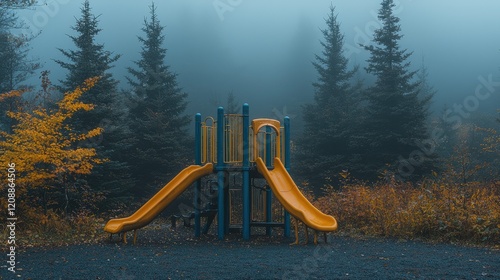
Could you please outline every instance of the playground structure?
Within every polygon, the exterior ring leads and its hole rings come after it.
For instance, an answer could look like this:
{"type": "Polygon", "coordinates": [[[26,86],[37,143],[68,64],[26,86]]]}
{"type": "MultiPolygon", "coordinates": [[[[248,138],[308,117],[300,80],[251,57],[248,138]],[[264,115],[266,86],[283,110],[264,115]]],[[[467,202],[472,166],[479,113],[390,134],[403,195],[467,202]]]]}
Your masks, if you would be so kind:
{"type": "MultiPolygon", "coordinates": [[[[270,235],[272,227],[282,227],[285,238],[290,236],[290,215],[301,221],[308,227],[320,232],[329,232],[337,230],[337,222],[333,217],[323,213],[312,205],[302,194],[288,172],[290,165],[290,119],[285,116],[282,127],[278,120],[270,119],[254,119],[250,124],[248,104],[243,104],[242,114],[224,114],[224,108],[218,107],[217,118],[207,117],[202,121],[201,113],[195,115],[195,164],[184,169],[147,202],[133,214],[127,218],[111,219],[103,229],[110,234],[123,234],[123,240],[126,244],[126,233],[134,230],[134,244],[137,237],[137,230],[147,225],[165,209],[168,205],[191,185],[195,184],[193,204],[195,209],[193,215],[195,236],[200,236],[202,231],[201,224],[202,215],[208,217],[203,232],[207,232],[213,220],[217,217],[217,235],[220,240],[233,228],[241,230],[244,240],[249,240],[252,227],[266,227],[266,234],[270,235]],[[201,178],[215,172],[217,178],[209,188],[217,196],[210,196],[203,192],[201,178]],[[258,178],[264,178],[269,185],[260,188],[252,183],[258,178]],[[273,211],[273,195],[284,209],[280,211],[273,211]],[[231,174],[240,175],[240,185],[233,183],[231,188],[231,174]],[[235,213],[241,214],[241,219],[234,219],[235,213]],[[240,211],[233,211],[236,207],[240,211]]],[[[295,229],[297,237],[297,225],[295,229]]]]}

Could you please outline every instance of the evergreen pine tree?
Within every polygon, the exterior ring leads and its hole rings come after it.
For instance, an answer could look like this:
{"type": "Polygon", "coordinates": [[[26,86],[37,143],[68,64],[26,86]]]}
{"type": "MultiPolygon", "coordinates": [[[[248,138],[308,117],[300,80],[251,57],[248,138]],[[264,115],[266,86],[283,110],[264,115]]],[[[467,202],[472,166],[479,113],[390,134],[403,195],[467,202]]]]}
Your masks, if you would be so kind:
{"type": "Polygon", "coordinates": [[[340,27],[332,5],[326,23],[327,27],[322,32],[325,40],[320,43],[323,47],[322,55],[316,55],[316,60],[313,64],[318,74],[318,81],[313,84],[315,90],[314,103],[303,106],[303,112],[305,125],[304,134],[300,142],[301,162],[297,170],[308,178],[311,182],[319,187],[324,183],[332,183],[329,179],[333,180],[343,171],[350,170],[356,166],[354,154],[356,149],[354,139],[356,134],[357,120],[356,114],[359,108],[359,99],[356,88],[350,83],[357,69],[348,70],[348,59],[343,54],[344,35],[340,32],[340,27]]]}
{"type": "Polygon", "coordinates": [[[143,30],[145,37],[137,37],[142,44],[141,59],[135,62],[136,68],[127,69],[131,75],[128,80],[134,92],[135,106],[130,111],[131,129],[135,136],[136,141],[133,147],[133,173],[143,189],[144,184],[157,188],[159,184],[164,183],[181,168],[186,164],[186,155],[188,142],[186,126],[190,123],[189,117],[184,115],[187,94],[183,93],[176,80],[176,74],[172,73],[165,61],[167,49],[162,46],[165,38],[163,34],[164,27],[160,25],[156,12],[156,8],[153,3],[150,9],[150,18],[144,20],[143,30]]]}
{"type": "Polygon", "coordinates": [[[401,50],[398,43],[402,36],[398,17],[393,14],[394,5],[393,0],[383,0],[379,12],[378,17],[382,24],[381,28],[375,30],[373,45],[363,47],[371,53],[366,71],[376,76],[376,83],[369,91],[368,96],[369,104],[367,110],[368,116],[365,129],[366,151],[366,170],[373,178],[387,168],[398,173],[399,177],[407,178],[428,172],[432,167],[432,160],[428,160],[427,156],[421,152],[421,145],[428,137],[426,122],[428,107],[432,95],[421,96],[419,82],[411,82],[417,72],[409,70],[410,64],[407,60],[413,54],[405,49],[401,50]]]}
{"type": "MultiPolygon", "coordinates": [[[[0,5],[0,93],[8,92],[17,89],[28,87],[21,84],[40,67],[40,64],[28,57],[29,49],[29,42],[35,37],[31,36],[15,34],[14,30],[18,30],[25,27],[18,19],[16,13],[6,6],[0,5]]],[[[6,117],[6,112],[11,111],[18,107],[16,104],[22,99],[18,97],[16,98],[9,98],[0,102],[0,129],[6,131],[10,131],[12,124],[12,119],[6,117]]]]}
{"type": "Polygon", "coordinates": [[[422,64],[420,70],[416,73],[418,85],[419,98],[422,99],[426,100],[426,102],[430,102],[432,98],[437,92],[434,88],[429,82],[429,72],[425,64],[425,62],[423,58],[422,60],[422,64]]]}
{"type": "Polygon", "coordinates": [[[55,60],[59,65],[68,71],[65,79],[61,81],[60,89],[65,92],[77,86],[90,77],[99,76],[100,80],[96,86],[89,92],[82,96],[82,101],[86,103],[96,104],[96,109],[91,113],[82,113],[76,116],[76,129],[82,132],[91,127],[99,126],[104,119],[110,118],[110,112],[113,108],[113,103],[115,99],[116,89],[118,82],[114,79],[109,71],[112,67],[112,63],[116,62],[120,56],[104,50],[104,45],[95,42],[95,37],[102,31],[98,27],[99,20],[92,14],[90,5],[88,0],[86,0],[81,9],[81,18],[77,19],[76,24],[72,29],[77,32],[77,36],[69,36],[77,48],[76,50],[68,50],[58,49],[70,61],[55,60]]]}
{"type": "Polygon", "coordinates": [[[23,82],[41,66],[28,57],[29,47],[29,41],[33,38],[25,35],[18,35],[11,32],[15,29],[20,29],[24,27],[19,21],[16,14],[12,11],[6,8],[0,6],[0,88],[0,92],[5,92],[16,89],[23,82]]]}
{"type": "Polygon", "coordinates": [[[85,0],[81,9],[81,17],[77,19],[76,24],[72,29],[77,32],[77,36],[70,36],[77,50],[58,50],[70,61],[55,60],[59,65],[68,71],[65,79],[61,81],[60,89],[65,92],[77,86],[87,79],[93,77],[101,77],[96,85],[81,97],[82,102],[95,105],[94,111],[86,112],[77,112],[71,124],[77,132],[84,133],[91,128],[98,127],[105,129],[102,135],[78,145],[95,147],[99,156],[108,161],[94,169],[92,174],[86,178],[90,187],[97,191],[101,191],[108,195],[108,203],[114,198],[126,196],[128,191],[134,184],[127,164],[126,164],[128,152],[131,144],[127,128],[124,124],[126,111],[120,103],[120,97],[117,93],[117,82],[109,71],[113,67],[112,63],[119,59],[119,55],[115,55],[104,49],[104,45],[96,42],[96,37],[101,31],[98,26],[99,21],[92,13],[89,1],[85,0]]]}

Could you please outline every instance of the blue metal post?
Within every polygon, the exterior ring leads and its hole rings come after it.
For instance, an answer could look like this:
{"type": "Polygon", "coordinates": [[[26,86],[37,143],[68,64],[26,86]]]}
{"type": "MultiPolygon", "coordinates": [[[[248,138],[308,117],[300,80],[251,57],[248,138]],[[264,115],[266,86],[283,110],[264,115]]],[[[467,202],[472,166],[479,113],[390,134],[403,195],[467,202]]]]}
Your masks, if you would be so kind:
{"type": "MultiPolygon", "coordinates": [[[[266,164],[268,168],[272,168],[272,157],[271,150],[272,146],[271,139],[272,128],[268,126],[266,126],[266,135],[265,139],[266,143],[266,164]]],[[[268,223],[272,222],[272,191],[269,187],[266,191],[266,222],[269,222],[268,223]]],[[[267,225],[266,230],[266,235],[270,236],[272,234],[271,227],[267,225]]]]}
{"type": "Polygon", "coordinates": [[[243,184],[242,188],[243,196],[243,240],[250,240],[250,218],[251,214],[250,195],[250,182],[249,171],[250,167],[249,148],[249,104],[245,103],[242,110],[243,112],[243,161],[242,165],[243,175],[243,184]]]}
{"type": "Polygon", "coordinates": [[[223,241],[225,230],[225,226],[224,224],[225,218],[224,179],[224,121],[224,109],[221,107],[219,107],[217,117],[217,163],[216,167],[218,174],[218,238],[223,241]]]}
{"type": "MultiPolygon", "coordinates": [[[[196,182],[194,194],[194,202],[193,200],[195,210],[194,214],[195,222],[195,237],[199,237],[201,233],[200,220],[200,200],[201,184],[201,180],[197,180],[196,182]]],[[[195,165],[201,165],[202,161],[201,140],[201,114],[197,113],[195,116],[195,165]]]]}
{"type": "Polygon", "coordinates": [[[265,153],[266,151],[265,158],[267,168],[272,168],[273,166],[273,158],[271,152],[272,151],[271,134],[273,130],[272,129],[270,126],[266,126],[265,129],[266,129],[265,144],[265,153]]]}
{"type": "Polygon", "coordinates": [[[230,186],[230,173],[228,172],[224,172],[225,175],[224,180],[224,211],[225,209],[224,217],[224,230],[225,234],[229,234],[230,220],[230,200],[229,202],[230,196],[229,192],[230,186]]]}
{"type": "MultiPolygon", "coordinates": [[[[288,172],[290,171],[290,138],[290,119],[287,115],[284,119],[284,143],[282,143],[282,145],[284,144],[284,161],[285,159],[284,165],[288,172]]],[[[285,210],[284,213],[284,237],[290,237],[290,216],[289,212],[285,210]]]]}

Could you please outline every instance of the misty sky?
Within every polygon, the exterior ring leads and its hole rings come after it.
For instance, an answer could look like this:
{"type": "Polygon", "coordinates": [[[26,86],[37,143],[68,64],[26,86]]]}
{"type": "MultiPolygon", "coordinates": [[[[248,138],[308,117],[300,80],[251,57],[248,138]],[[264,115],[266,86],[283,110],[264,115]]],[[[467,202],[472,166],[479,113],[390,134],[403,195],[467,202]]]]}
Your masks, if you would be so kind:
{"type": "MultiPolygon", "coordinates": [[[[178,76],[179,85],[189,94],[190,105],[187,113],[215,114],[217,105],[224,104],[228,92],[233,91],[239,102],[249,102],[253,117],[267,117],[282,118],[284,114],[299,116],[301,103],[311,102],[314,92],[311,83],[316,80],[316,73],[311,63],[322,50],[319,41],[323,39],[319,28],[324,28],[330,4],[334,5],[345,36],[345,52],[351,63],[364,67],[369,54],[359,47],[359,43],[369,43],[374,29],[379,27],[376,17],[381,1],[367,0],[316,0],[312,1],[284,0],[156,0],[159,18],[166,30],[167,63],[178,76]]],[[[500,81],[500,1],[494,0],[466,1],[458,0],[397,0],[396,15],[401,18],[403,38],[400,46],[413,51],[412,68],[418,71],[424,59],[430,75],[429,80],[438,92],[434,99],[434,111],[440,111],[444,105],[460,104],[480,86],[479,76],[493,75],[493,80],[500,81]]],[[[97,40],[105,45],[106,49],[122,56],[113,71],[115,78],[121,80],[120,88],[128,89],[125,81],[126,67],[133,66],[132,61],[139,59],[140,46],[137,39],[145,17],[149,16],[150,1],[126,0],[90,0],[94,15],[99,15],[101,33],[97,40]]],[[[32,30],[43,32],[32,42],[33,52],[44,63],[44,69],[51,69],[53,81],[63,78],[65,74],[52,59],[64,59],[56,48],[74,48],[73,42],[64,34],[76,34],[70,27],[75,25],[75,17],[80,17],[81,0],[47,0],[49,5],[21,13],[32,30]]],[[[489,98],[482,100],[478,111],[500,107],[500,86],[489,98]]],[[[369,82],[373,80],[363,69],[359,75],[369,82]]],[[[30,83],[39,84],[34,78],[30,83]]]]}

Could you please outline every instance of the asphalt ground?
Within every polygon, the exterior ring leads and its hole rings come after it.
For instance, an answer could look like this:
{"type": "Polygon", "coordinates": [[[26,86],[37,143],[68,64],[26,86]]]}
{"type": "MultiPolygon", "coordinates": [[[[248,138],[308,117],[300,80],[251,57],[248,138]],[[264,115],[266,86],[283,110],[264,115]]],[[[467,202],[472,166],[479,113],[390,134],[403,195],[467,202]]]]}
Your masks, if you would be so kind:
{"type": "Polygon", "coordinates": [[[16,273],[9,272],[4,262],[1,267],[2,279],[500,279],[500,250],[496,249],[448,244],[437,244],[418,241],[406,241],[378,238],[356,238],[331,235],[327,243],[289,246],[293,239],[276,236],[252,236],[251,241],[243,241],[240,234],[233,234],[221,241],[212,235],[199,238],[192,238],[192,231],[185,235],[175,230],[158,230],[140,232],[137,244],[132,244],[131,239],[125,244],[116,239],[89,245],[75,245],[55,247],[44,247],[20,249],[17,256],[16,273]]]}

